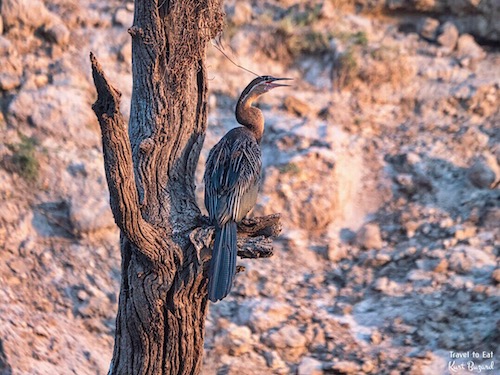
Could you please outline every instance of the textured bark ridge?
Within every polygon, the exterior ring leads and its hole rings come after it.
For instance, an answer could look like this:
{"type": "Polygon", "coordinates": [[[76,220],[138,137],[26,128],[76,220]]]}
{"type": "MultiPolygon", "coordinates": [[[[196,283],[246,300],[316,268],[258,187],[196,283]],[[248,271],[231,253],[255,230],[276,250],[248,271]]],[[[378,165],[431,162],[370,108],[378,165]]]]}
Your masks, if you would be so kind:
{"type": "MultiPolygon", "coordinates": [[[[223,20],[221,0],[167,1],[136,1],[133,26],[128,30],[132,37],[133,90],[128,130],[119,109],[120,92],[110,84],[95,56],[91,54],[92,71],[98,97],[93,107],[101,127],[105,167],[113,215],[121,233],[122,276],[116,325],[115,346],[109,374],[198,374],[201,369],[205,319],[207,311],[207,286],[206,271],[210,257],[211,229],[201,214],[195,200],[194,175],[206,128],[207,110],[207,80],[204,60],[208,42],[221,31],[223,20]]],[[[246,221],[239,230],[253,237],[239,239],[240,255],[253,258],[269,256],[273,253],[269,238],[280,231],[279,216],[272,216],[246,221]]]]}

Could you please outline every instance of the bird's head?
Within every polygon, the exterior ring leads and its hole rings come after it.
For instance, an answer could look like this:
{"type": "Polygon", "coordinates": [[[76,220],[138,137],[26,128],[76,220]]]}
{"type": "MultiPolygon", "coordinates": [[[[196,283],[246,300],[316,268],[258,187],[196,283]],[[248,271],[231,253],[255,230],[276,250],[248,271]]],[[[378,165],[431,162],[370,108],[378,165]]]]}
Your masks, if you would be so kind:
{"type": "Polygon", "coordinates": [[[251,81],[250,83],[244,90],[241,95],[241,99],[239,100],[244,100],[248,97],[255,98],[277,87],[291,86],[287,84],[277,83],[277,81],[293,80],[290,78],[278,78],[271,76],[260,76],[251,81]]]}

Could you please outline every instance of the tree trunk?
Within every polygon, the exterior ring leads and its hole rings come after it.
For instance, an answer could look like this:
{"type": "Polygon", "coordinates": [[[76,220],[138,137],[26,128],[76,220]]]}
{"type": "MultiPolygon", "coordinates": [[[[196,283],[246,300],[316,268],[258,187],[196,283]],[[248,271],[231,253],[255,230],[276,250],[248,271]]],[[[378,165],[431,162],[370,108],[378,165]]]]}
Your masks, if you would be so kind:
{"type": "MultiPolygon", "coordinates": [[[[110,195],[110,203],[115,220],[121,232],[122,273],[113,357],[108,374],[198,374],[201,369],[205,319],[207,311],[207,270],[213,233],[196,204],[194,174],[205,135],[207,112],[207,85],[205,55],[208,42],[221,31],[223,20],[221,0],[198,0],[176,1],[136,1],[133,26],[128,30],[132,37],[133,89],[128,133],[119,108],[120,93],[108,81],[95,56],[91,55],[94,82],[99,96],[93,107],[101,127],[105,168],[110,195]]],[[[274,215],[248,222],[240,230],[255,238],[241,239],[239,255],[254,258],[272,255],[272,249],[266,237],[275,235],[280,231],[279,216],[274,215]]]]}

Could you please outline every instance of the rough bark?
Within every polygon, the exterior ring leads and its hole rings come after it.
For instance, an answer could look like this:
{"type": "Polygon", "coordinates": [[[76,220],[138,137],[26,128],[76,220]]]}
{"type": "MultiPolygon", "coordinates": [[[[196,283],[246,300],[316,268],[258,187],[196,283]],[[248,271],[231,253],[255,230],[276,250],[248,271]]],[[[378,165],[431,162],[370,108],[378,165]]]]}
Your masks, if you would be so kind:
{"type": "MultiPolygon", "coordinates": [[[[195,233],[207,233],[211,230],[196,204],[194,175],[205,133],[207,113],[207,80],[204,60],[208,41],[221,31],[222,23],[221,0],[164,1],[136,1],[133,26],[129,30],[132,37],[133,88],[128,132],[119,108],[120,93],[110,84],[95,56],[91,54],[93,76],[98,98],[93,107],[101,127],[105,167],[113,215],[121,233],[122,276],[116,325],[115,344],[109,374],[197,374],[201,369],[205,319],[207,311],[207,284],[206,273],[210,256],[210,236],[205,234],[199,243],[195,233]]],[[[242,256],[260,257],[272,255],[272,248],[265,238],[280,231],[279,218],[269,217],[248,222],[240,230],[255,237],[240,242],[242,256]]]]}

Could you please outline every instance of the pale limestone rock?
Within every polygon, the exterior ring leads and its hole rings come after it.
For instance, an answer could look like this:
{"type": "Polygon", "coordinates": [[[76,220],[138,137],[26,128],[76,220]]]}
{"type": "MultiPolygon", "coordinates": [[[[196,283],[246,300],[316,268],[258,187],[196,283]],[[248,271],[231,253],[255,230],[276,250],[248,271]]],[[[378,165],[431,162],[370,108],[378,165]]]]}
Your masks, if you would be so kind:
{"type": "Polygon", "coordinates": [[[273,328],[278,327],[283,323],[288,320],[291,313],[292,313],[292,309],[290,305],[283,302],[275,301],[267,298],[256,303],[243,304],[240,308],[238,313],[238,317],[241,324],[249,324],[253,331],[258,332],[263,332],[273,328]]]}
{"type": "Polygon", "coordinates": [[[44,27],[43,33],[45,37],[49,42],[54,43],[61,46],[65,46],[68,45],[70,38],[70,30],[61,22],[57,22],[59,23],[50,24],[44,27]]]}
{"type": "Polygon", "coordinates": [[[0,89],[2,91],[8,91],[18,87],[21,83],[22,73],[22,64],[14,45],[6,38],[2,36],[0,36],[0,89]]]}
{"type": "Polygon", "coordinates": [[[470,181],[474,186],[482,189],[486,189],[494,187],[496,183],[500,178],[500,168],[497,163],[495,158],[490,154],[484,154],[484,156],[478,159],[469,167],[467,171],[467,175],[470,181]]]}
{"type": "Polygon", "coordinates": [[[439,25],[439,21],[436,19],[428,17],[423,18],[418,25],[418,30],[420,35],[424,38],[430,41],[435,41],[437,36],[439,25]]]}
{"type": "Polygon", "coordinates": [[[322,365],[322,363],[318,360],[312,357],[307,356],[303,358],[299,364],[297,371],[297,375],[319,375],[323,374],[322,365]]]}
{"type": "Polygon", "coordinates": [[[457,43],[459,36],[459,32],[457,28],[453,22],[448,21],[441,25],[439,29],[439,36],[437,37],[437,41],[439,44],[452,50],[454,49],[457,43]]]}
{"type": "Polygon", "coordinates": [[[117,9],[114,15],[113,20],[114,24],[121,26],[129,27],[132,26],[133,20],[133,12],[128,10],[129,9],[125,8],[122,7],[117,9]]]}
{"type": "Polygon", "coordinates": [[[363,226],[358,232],[357,236],[356,241],[358,245],[365,249],[381,249],[383,245],[379,226],[375,223],[368,223],[363,226]]]}
{"type": "Polygon", "coordinates": [[[459,37],[457,44],[457,53],[460,64],[464,67],[474,68],[477,63],[485,58],[486,54],[482,47],[477,43],[472,35],[464,34],[459,37]]]}
{"type": "Polygon", "coordinates": [[[3,19],[4,27],[8,29],[15,27],[27,27],[33,29],[37,29],[49,21],[54,15],[50,13],[41,0],[2,0],[0,11],[3,19]]]}
{"type": "Polygon", "coordinates": [[[230,14],[230,19],[236,26],[240,26],[248,23],[251,21],[252,17],[253,10],[251,5],[247,2],[242,2],[240,1],[235,4],[232,14],[230,14]]]}

